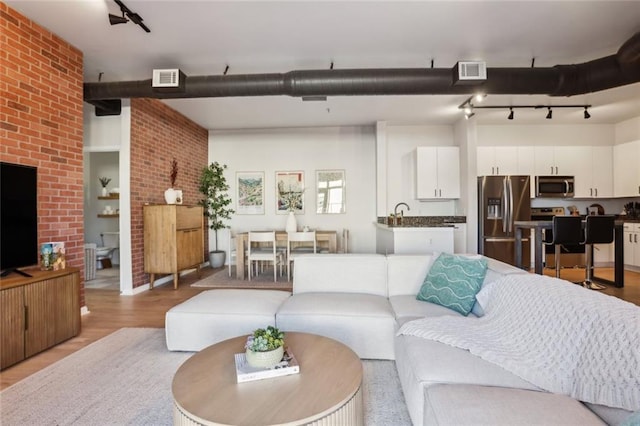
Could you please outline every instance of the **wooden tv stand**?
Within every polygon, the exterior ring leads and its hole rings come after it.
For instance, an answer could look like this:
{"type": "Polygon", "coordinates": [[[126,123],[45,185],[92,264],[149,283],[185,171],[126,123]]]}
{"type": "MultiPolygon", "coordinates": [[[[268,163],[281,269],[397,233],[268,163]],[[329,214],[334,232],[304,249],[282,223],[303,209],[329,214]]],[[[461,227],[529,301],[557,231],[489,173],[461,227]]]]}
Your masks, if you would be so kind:
{"type": "Polygon", "coordinates": [[[42,271],[38,269],[24,270],[33,276],[25,277],[15,274],[0,279],[0,369],[4,369],[12,365],[68,339],[78,335],[80,331],[80,276],[78,268],[67,268],[59,271],[42,271]]]}

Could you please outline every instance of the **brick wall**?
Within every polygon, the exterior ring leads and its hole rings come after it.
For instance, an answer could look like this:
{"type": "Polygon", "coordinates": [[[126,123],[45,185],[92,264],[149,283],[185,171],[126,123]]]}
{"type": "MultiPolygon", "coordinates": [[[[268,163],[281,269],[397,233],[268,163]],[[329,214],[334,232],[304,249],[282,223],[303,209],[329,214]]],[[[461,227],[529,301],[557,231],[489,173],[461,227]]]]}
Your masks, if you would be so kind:
{"type": "MultiPolygon", "coordinates": [[[[63,241],[66,247],[67,265],[80,268],[84,266],[83,233],[83,132],[82,107],[83,57],[82,52],[0,2],[0,141],[0,160],[7,162],[38,167],[38,243],[49,241],[63,241]]],[[[81,285],[81,306],[85,306],[83,285],[81,285]]]]}
{"type": "MultiPolygon", "coordinates": [[[[183,190],[183,205],[195,205],[201,197],[198,188],[201,170],[207,166],[208,138],[208,131],[157,100],[147,99],[132,99],[131,104],[131,222],[133,286],[137,287],[149,282],[148,276],[143,271],[144,262],[143,229],[143,207],[144,203],[155,204],[165,204],[164,191],[171,186],[169,177],[171,162],[174,157],[177,161],[179,169],[175,189],[183,190]]],[[[205,253],[209,252],[206,246],[208,240],[205,235],[205,253]]]]}

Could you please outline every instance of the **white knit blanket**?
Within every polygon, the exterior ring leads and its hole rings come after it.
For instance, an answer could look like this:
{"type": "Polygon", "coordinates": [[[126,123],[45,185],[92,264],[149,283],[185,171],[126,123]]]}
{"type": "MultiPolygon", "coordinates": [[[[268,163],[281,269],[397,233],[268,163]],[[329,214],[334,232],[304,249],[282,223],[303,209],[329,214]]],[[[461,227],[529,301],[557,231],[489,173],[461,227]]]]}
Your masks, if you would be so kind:
{"type": "Polygon", "coordinates": [[[640,307],[613,297],[589,290],[559,279],[530,274],[518,274],[504,277],[484,287],[478,295],[478,300],[484,300],[485,315],[481,317],[436,317],[419,319],[404,324],[397,334],[416,336],[437,341],[468,350],[473,354],[493,363],[547,391],[566,395],[582,401],[635,411],[640,409],[640,307]]]}

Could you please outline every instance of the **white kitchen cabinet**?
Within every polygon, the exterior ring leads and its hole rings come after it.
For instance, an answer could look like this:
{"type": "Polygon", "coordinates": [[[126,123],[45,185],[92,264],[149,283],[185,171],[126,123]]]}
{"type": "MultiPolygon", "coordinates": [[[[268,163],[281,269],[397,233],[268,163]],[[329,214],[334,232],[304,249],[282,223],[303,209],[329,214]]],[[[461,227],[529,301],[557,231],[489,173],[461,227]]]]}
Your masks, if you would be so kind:
{"type": "Polygon", "coordinates": [[[535,197],[535,175],[534,146],[515,146],[511,147],[499,146],[482,146],[477,148],[477,176],[504,175],[526,175],[530,176],[531,199],[535,197]]]}
{"type": "Polygon", "coordinates": [[[454,227],[390,227],[381,224],[377,224],[377,253],[386,254],[430,254],[436,252],[441,252],[454,253],[454,227]]]}
{"type": "Polygon", "coordinates": [[[573,168],[575,179],[575,197],[580,198],[610,198],[613,194],[613,148],[610,146],[583,146],[578,148],[578,151],[574,154],[573,168]]]}
{"type": "Polygon", "coordinates": [[[518,154],[518,147],[489,146],[477,147],[477,160],[478,176],[503,175],[513,175],[518,174],[518,164],[517,160],[518,154]]]}
{"type": "Polygon", "coordinates": [[[585,158],[586,154],[577,147],[573,146],[536,146],[534,149],[535,175],[542,175],[544,176],[551,175],[574,176],[576,171],[575,162],[584,161],[580,158],[585,158]]]}
{"type": "Polygon", "coordinates": [[[624,251],[624,262],[625,266],[640,267],[640,223],[627,223],[626,221],[623,225],[624,251]]]}
{"type": "Polygon", "coordinates": [[[633,197],[640,196],[640,140],[613,146],[613,173],[614,197],[633,197]]]}
{"type": "Polygon", "coordinates": [[[416,199],[455,199],[460,198],[459,147],[418,147],[416,150],[416,199]]]}

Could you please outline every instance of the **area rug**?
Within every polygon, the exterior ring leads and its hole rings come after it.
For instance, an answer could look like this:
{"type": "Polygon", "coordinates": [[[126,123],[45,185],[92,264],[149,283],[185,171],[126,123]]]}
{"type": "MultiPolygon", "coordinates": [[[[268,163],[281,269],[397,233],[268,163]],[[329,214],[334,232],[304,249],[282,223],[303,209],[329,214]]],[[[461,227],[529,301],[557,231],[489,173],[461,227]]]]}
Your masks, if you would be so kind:
{"type": "Polygon", "coordinates": [[[281,290],[291,291],[292,287],[292,282],[287,280],[287,276],[278,276],[276,282],[274,282],[273,275],[273,270],[267,267],[263,272],[256,276],[252,276],[251,282],[247,279],[242,280],[236,279],[235,267],[232,267],[232,273],[230,278],[227,267],[190,285],[194,287],[221,288],[251,288],[281,290]]]}
{"type": "MultiPolygon", "coordinates": [[[[0,393],[0,422],[3,426],[42,425],[173,425],[171,385],[172,379],[179,366],[190,357],[192,353],[166,351],[164,329],[136,328],[124,328],[78,351],[17,383],[0,393]]],[[[363,395],[365,407],[365,424],[369,426],[411,425],[393,361],[374,361],[364,360],[364,371],[363,395]]]]}

